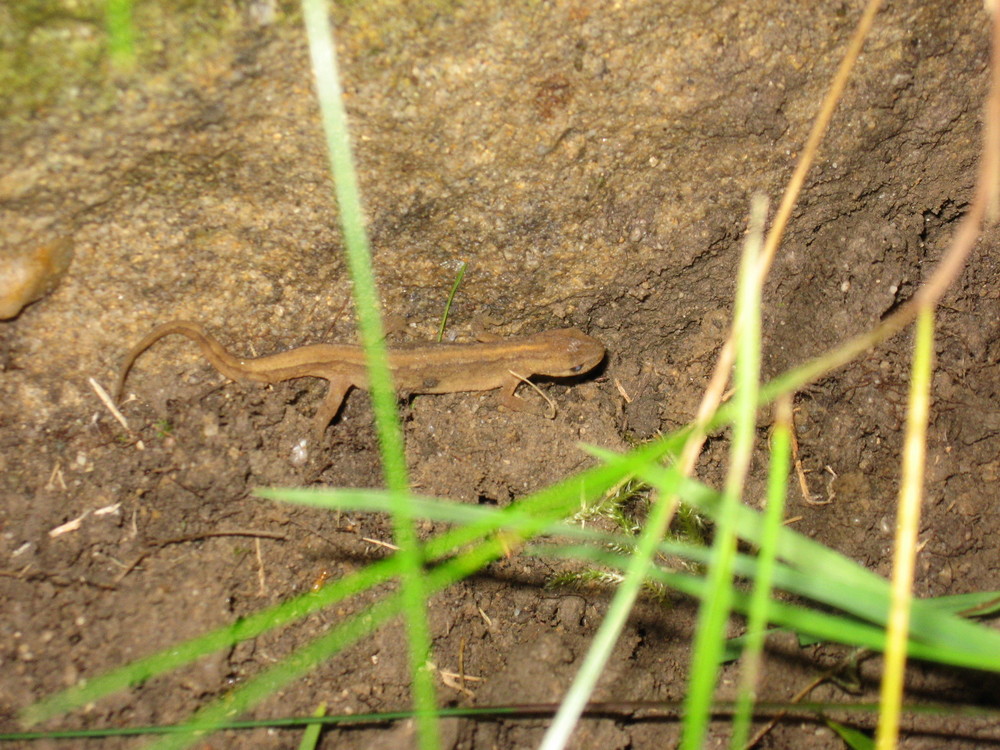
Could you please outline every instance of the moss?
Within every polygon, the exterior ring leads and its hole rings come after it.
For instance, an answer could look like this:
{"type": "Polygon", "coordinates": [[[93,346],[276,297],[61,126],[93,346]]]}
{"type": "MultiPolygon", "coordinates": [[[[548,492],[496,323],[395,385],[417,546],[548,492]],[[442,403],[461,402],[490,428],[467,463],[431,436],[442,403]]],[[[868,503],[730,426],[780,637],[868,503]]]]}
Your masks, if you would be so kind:
{"type": "Polygon", "coordinates": [[[218,2],[194,2],[190,0],[161,0],[132,4],[132,0],[21,0],[0,6],[0,105],[7,121],[26,121],[61,108],[91,113],[111,107],[119,90],[154,74],[190,64],[219,45],[241,26],[239,13],[233,0],[218,2]]]}
{"type": "Polygon", "coordinates": [[[55,99],[78,88],[97,73],[101,65],[103,37],[100,12],[96,2],[68,2],[64,0],[27,0],[0,6],[0,107],[10,117],[29,115],[52,104],[55,99]]]}
{"type": "MultiPolygon", "coordinates": [[[[121,90],[132,87],[153,76],[197,70],[200,61],[221,51],[251,27],[246,1],[237,0],[21,0],[0,5],[0,109],[8,123],[22,123],[59,109],[94,114],[113,107],[121,90]]],[[[458,0],[337,0],[330,6],[344,41],[363,56],[399,47],[440,18],[453,14],[463,4],[458,0]]],[[[270,23],[300,25],[300,4],[295,0],[270,0],[272,8],[270,23]]],[[[269,0],[253,0],[264,8],[269,0]]]]}

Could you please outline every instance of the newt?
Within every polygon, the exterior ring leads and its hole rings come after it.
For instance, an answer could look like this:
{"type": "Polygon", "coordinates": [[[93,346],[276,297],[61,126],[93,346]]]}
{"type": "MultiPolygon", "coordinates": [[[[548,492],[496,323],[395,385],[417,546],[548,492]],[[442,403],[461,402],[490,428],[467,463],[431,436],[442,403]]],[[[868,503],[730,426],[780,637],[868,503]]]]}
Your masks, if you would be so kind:
{"type": "MultiPolygon", "coordinates": [[[[589,371],[604,359],[605,349],[600,342],[574,328],[551,330],[529,335],[476,343],[418,345],[388,350],[388,361],[395,387],[405,394],[436,394],[500,389],[499,403],[515,411],[537,411],[514,393],[522,380],[531,376],[572,377],[589,371]]],[[[316,434],[320,436],[339,411],[350,388],[368,389],[368,377],[365,354],[359,345],[312,344],[252,359],[234,356],[199,323],[179,320],[157,326],[130,350],[119,373],[114,400],[120,400],[127,375],[138,356],[161,338],[178,333],[196,342],[209,363],[224,376],[238,382],[250,381],[271,384],[303,377],[321,378],[328,381],[328,390],[314,417],[316,434]]]]}

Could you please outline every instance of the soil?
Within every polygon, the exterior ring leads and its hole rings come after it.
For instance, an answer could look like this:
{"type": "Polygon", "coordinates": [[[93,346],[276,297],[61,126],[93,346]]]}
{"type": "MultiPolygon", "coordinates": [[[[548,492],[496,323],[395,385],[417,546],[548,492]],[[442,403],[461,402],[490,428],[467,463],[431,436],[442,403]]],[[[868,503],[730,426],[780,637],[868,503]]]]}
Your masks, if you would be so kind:
{"type": "MultiPolygon", "coordinates": [[[[241,355],[264,354],[311,342],[353,340],[349,290],[305,40],[293,8],[261,2],[233,6],[215,44],[168,55],[188,30],[167,39],[159,58],[113,80],[111,103],[83,89],[4,121],[0,135],[0,221],[7,255],[17,246],[72,240],[74,263],[56,291],[0,326],[0,713],[9,728],[16,711],[55,691],[289,598],[383,556],[393,533],[386,517],[275,505],[250,494],[266,486],[381,486],[380,463],[367,393],[353,392],[322,443],[301,445],[325,385],[309,378],[263,388],[224,381],[185,339],[166,339],[140,358],[127,383],[130,436],[99,402],[88,380],[110,387],[126,351],[155,324],[177,318],[196,319],[241,355]]],[[[619,450],[690,421],[725,333],[750,198],[762,192],[776,205],[859,14],[860,2],[831,2],[817,9],[778,2],[481,1],[362,6],[337,11],[341,65],[380,289],[394,344],[432,340],[459,264],[469,264],[449,317],[448,337],[463,341],[482,322],[501,336],[575,325],[604,342],[609,352],[602,370],[576,384],[543,384],[560,408],[554,420],[497,409],[491,393],[415,397],[403,405],[407,460],[421,494],[500,506],[594,463],[578,442],[619,450]]],[[[928,277],[969,201],[977,160],[988,51],[983,3],[900,0],[882,10],[807,184],[766,288],[765,369],[770,377],[878,323],[928,277]]],[[[917,593],[930,596],[996,589],[1000,452],[999,232],[990,228],[937,317],[936,370],[917,593]]],[[[799,452],[818,506],[789,493],[796,528],[884,575],[889,573],[910,347],[908,331],[801,392],[796,397],[799,452]]],[[[579,665],[610,599],[606,588],[550,589],[559,565],[514,555],[433,599],[430,609],[436,668],[477,677],[463,690],[439,683],[439,701],[453,706],[557,702],[579,665]]],[[[79,726],[110,727],[175,722],[373,601],[362,598],[99,702],[65,721],[79,726]]],[[[305,715],[326,701],[328,713],[391,711],[410,705],[402,626],[394,621],[255,708],[256,717],[305,715]]],[[[676,596],[669,606],[645,600],[633,616],[594,697],[598,701],[682,699],[696,605],[676,596]]],[[[783,702],[849,654],[844,647],[771,641],[758,697],[783,702]]],[[[675,744],[677,721],[623,714],[583,720],[576,747],[649,748],[675,744]]],[[[909,670],[911,696],[997,707],[997,677],[918,664],[909,670]]],[[[985,719],[910,717],[901,747],[965,748],[1000,745],[1000,729],[985,719]]],[[[546,720],[446,720],[445,748],[512,748],[538,745],[546,720]]],[[[841,741],[818,719],[780,722],[759,746],[838,748],[841,741]]],[[[321,747],[400,747],[413,730],[402,724],[327,731],[321,747]]],[[[298,729],[217,734],[204,747],[295,748],[298,729]]],[[[858,697],[828,683],[811,694],[817,700],[876,698],[880,660],[862,663],[858,697]]],[[[698,476],[717,487],[725,467],[725,442],[717,439],[707,447],[698,476]]],[[[79,747],[135,747],[135,739],[104,740],[79,747]]],[[[709,746],[725,746],[728,723],[718,723],[709,746]]],[[[722,674],[723,698],[731,693],[737,665],[722,674]]],[[[749,486],[760,488],[762,459],[749,486]]]]}

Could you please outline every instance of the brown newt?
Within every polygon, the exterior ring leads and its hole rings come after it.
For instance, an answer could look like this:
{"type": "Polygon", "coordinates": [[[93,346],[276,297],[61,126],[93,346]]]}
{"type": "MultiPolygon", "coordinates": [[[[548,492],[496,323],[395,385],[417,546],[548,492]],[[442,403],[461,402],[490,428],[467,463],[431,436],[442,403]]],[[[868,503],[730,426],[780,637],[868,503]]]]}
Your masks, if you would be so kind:
{"type": "MultiPolygon", "coordinates": [[[[388,359],[395,386],[403,393],[432,394],[500,389],[499,402],[512,410],[535,412],[514,392],[523,379],[531,376],[572,377],[592,370],[603,358],[606,351],[600,342],[576,329],[568,328],[480,343],[420,345],[389,350],[388,359]]],[[[145,336],[127,355],[118,377],[115,399],[120,400],[126,377],[137,357],[162,337],[180,333],[196,342],[207,360],[223,375],[233,380],[272,383],[303,377],[316,377],[328,380],[328,391],[315,416],[315,429],[319,436],[338,412],[347,393],[352,388],[368,389],[368,376],[364,351],[358,346],[326,344],[307,345],[271,355],[245,359],[233,355],[198,323],[189,321],[174,321],[160,325],[145,336]]]]}

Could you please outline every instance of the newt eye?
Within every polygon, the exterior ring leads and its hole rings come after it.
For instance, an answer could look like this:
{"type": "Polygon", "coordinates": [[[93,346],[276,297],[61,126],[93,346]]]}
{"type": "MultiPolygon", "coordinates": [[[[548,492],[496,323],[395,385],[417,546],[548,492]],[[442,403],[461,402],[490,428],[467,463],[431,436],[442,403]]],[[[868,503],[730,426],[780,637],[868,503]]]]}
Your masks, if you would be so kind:
{"type": "Polygon", "coordinates": [[[578,373],[582,370],[583,366],[584,365],[580,364],[571,368],[571,372],[574,373],[578,373]]]}

